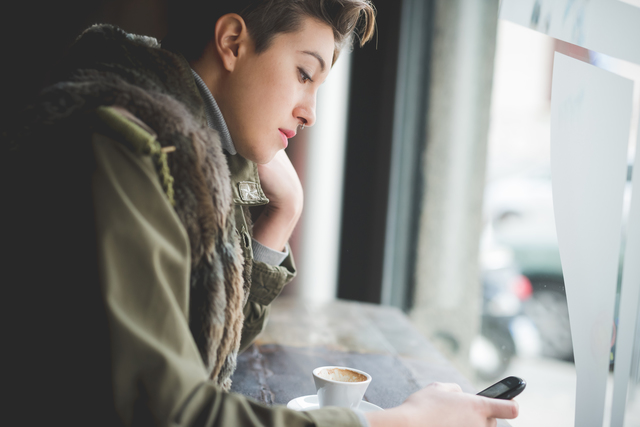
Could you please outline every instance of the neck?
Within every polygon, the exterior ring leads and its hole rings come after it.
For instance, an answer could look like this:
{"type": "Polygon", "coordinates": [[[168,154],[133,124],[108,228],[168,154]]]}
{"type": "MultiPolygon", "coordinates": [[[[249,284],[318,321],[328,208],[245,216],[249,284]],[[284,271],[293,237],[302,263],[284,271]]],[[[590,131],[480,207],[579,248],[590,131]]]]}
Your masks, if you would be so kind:
{"type": "Polygon", "coordinates": [[[218,82],[221,80],[223,67],[221,62],[217,55],[213,46],[209,44],[200,58],[192,61],[190,63],[191,68],[197,73],[204,82],[214,98],[214,99],[218,99],[218,95],[217,87],[219,87],[218,82]]]}

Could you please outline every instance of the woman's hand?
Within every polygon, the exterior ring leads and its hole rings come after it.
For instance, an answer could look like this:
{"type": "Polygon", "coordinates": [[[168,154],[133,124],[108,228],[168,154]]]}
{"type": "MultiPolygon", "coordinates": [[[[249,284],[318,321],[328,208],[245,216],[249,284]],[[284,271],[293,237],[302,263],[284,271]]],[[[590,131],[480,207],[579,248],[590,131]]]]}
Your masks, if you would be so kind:
{"type": "Polygon", "coordinates": [[[270,200],[254,223],[253,232],[253,237],[263,245],[278,251],[283,251],[301,215],[303,204],[303,192],[301,183],[295,170],[284,150],[280,150],[268,164],[258,165],[258,171],[262,188],[266,196],[270,200]]]}
{"type": "Polygon", "coordinates": [[[459,386],[455,384],[434,383],[413,394],[401,406],[383,411],[367,413],[366,415],[371,427],[392,427],[396,426],[405,427],[419,426],[424,427],[485,427],[496,426],[496,419],[512,419],[518,416],[518,405],[516,401],[494,399],[463,393],[459,386]]]}

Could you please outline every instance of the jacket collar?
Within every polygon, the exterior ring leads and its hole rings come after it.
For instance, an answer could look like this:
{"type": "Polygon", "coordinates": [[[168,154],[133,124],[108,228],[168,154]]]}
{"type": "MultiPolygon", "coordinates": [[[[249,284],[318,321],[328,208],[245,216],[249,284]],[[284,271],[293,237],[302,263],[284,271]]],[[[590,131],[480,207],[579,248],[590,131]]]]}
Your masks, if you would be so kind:
{"type": "Polygon", "coordinates": [[[210,127],[218,132],[221,140],[222,148],[230,154],[235,155],[237,153],[227,126],[223,116],[214,98],[209,89],[199,75],[192,69],[192,73],[199,93],[204,103],[207,122],[210,127]]]}
{"type": "Polygon", "coordinates": [[[227,161],[230,171],[230,178],[232,187],[234,203],[239,205],[254,206],[263,205],[269,202],[262,189],[260,183],[257,167],[255,163],[244,158],[238,154],[234,155],[226,155],[227,161]]]}
{"type": "MultiPolygon", "coordinates": [[[[251,206],[255,206],[266,205],[269,201],[262,190],[258,173],[258,166],[253,162],[244,158],[239,154],[231,154],[224,152],[229,168],[231,183],[231,188],[233,192],[233,201],[236,205],[251,206]]],[[[206,116],[205,110],[207,102],[202,97],[202,93],[198,88],[197,82],[194,74],[188,62],[180,52],[174,51],[180,59],[182,67],[190,70],[190,76],[189,87],[193,93],[202,101],[202,115],[206,116]]],[[[205,118],[205,123],[220,133],[222,129],[217,129],[216,122],[208,123],[205,118]]]]}

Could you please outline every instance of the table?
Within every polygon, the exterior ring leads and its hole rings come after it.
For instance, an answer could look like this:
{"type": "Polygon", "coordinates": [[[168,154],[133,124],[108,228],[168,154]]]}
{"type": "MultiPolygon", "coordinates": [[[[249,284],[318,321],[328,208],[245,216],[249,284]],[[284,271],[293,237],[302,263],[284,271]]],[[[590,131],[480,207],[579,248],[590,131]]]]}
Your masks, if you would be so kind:
{"type": "MultiPolygon", "coordinates": [[[[478,392],[471,383],[448,362],[445,357],[418,332],[404,313],[397,308],[342,300],[323,302],[305,301],[292,297],[280,297],[273,304],[266,328],[253,345],[240,355],[231,390],[267,404],[284,404],[297,397],[316,393],[311,373],[315,367],[327,365],[349,366],[370,373],[373,379],[363,399],[384,408],[390,408],[401,404],[410,394],[435,381],[458,383],[465,392],[478,392]]],[[[504,427],[510,425],[501,419],[497,425],[504,427]]]]}

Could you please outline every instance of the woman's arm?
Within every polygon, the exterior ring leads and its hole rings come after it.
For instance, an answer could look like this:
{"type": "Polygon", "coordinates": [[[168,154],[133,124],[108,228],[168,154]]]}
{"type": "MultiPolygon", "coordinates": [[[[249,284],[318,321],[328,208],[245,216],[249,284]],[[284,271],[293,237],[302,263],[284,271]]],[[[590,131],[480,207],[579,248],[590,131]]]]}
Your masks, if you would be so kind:
{"type": "Polygon", "coordinates": [[[278,251],[283,251],[301,215],[303,206],[303,190],[298,176],[285,152],[281,150],[276,155],[272,161],[263,165],[258,165],[258,169],[261,187],[269,201],[255,222],[253,228],[253,238],[263,245],[278,251]]]}

